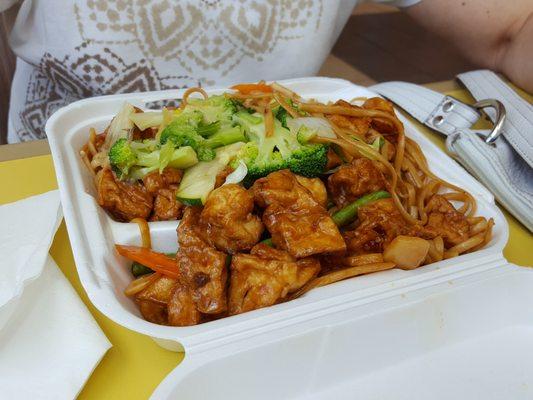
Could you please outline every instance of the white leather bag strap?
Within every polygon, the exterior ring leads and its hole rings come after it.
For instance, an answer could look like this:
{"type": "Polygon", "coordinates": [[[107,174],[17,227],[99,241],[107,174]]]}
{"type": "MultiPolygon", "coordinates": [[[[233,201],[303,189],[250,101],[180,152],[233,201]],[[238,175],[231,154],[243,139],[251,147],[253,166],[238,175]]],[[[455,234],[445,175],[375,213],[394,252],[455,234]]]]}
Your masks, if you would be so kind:
{"type": "Polygon", "coordinates": [[[404,82],[385,82],[370,87],[370,89],[375,91],[387,98],[404,109],[420,122],[438,131],[446,136],[461,128],[469,128],[480,118],[481,114],[474,108],[461,102],[453,97],[447,96],[421,86],[415,84],[404,82]]]}
{"type": "MultiPolygon", "coordinates": [[[[533,168],[533,106],[520,97],[517,93],[497,76],[494,72],[486,70],[475,71],[459,74],[458,77],[476,100],[491,98],[497,99],[504,104],[507,114],[507,121],[504,127],[503,134],[504,136],[518,154],[533,168]]],[[[495,116],[493,110],[486,110],[487,115],[494,121],[495,116]]]]}
{"type": "Polygon", "coordinates": [[[373,85],[372,89],[400,106],[423,124],[447,136],[446,144],[449,152],[483,183],[508,210],[531,231],[533,231],[533,141],[533,114],[530,105],[522,99],[496,75],[489,71],[475,71],[460,75],[460,78],[478,102],[472,106],[463,103],[452,97],[443,95],[421,86],[403,82],[389,82],[373,85]],[[493,112],[486,110],[495,125],[491,131],[474,131],[469,128],[479,119],[481,108],[493,108],[493,112]]]}

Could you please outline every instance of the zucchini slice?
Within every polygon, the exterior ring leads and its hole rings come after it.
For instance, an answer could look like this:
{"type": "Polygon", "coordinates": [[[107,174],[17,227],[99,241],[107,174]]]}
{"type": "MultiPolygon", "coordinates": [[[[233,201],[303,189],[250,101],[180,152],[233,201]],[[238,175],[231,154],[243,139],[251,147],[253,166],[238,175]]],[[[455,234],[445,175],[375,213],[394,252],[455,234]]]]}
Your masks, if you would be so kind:
{"type": "Polygon", "coordinates": [[[205,162],[201,162],[187,169],[184,174],[180,183],[176,196],[177,200],[186,205],[193,206],[200,206],[204,204],[209,194],[214,188],[217,174],[221,172],[229,163],[232,158],[237,154],[244,143],[238,142],[227,146],[221,147],[216,150],[216,157],[211,161],[205,162]]]}

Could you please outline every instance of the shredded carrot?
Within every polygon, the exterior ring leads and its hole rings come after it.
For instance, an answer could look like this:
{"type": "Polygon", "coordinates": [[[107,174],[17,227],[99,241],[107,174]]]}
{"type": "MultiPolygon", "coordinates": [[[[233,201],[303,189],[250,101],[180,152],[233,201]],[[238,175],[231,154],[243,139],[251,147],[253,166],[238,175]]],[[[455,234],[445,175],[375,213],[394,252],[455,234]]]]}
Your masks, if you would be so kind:
{"type": "Polygon", "coordinates": [[[274,133],[274,117],[271,109],[270,106],[267,106],[264,113],[265,129],[265,136],[267,137],[271,137],[274,133]]]}
{"type": "Polygon", "coordinates": [[[257,83],[259,84],[240,84],[232,86],[231,89],[235,90],[243,94],[249,94],[253,92],[257,92],[270,93],[273,91],[271,86],[261,83],[257,83]]]}

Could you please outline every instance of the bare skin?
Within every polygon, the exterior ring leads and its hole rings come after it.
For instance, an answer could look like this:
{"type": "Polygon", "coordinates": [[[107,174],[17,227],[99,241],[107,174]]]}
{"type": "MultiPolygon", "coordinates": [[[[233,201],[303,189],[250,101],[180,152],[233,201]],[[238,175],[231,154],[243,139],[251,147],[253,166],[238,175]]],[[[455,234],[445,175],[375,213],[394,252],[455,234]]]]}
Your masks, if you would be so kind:
{"type": "Polygon", "coordinates": [[[469,59],[482,67],[503,73],[514,83],[529,92],[533,94],[533,0],[425,0],[413,6],[406,8],[405,12],[414,18],[420,25],[450,41],[469,59]]]}

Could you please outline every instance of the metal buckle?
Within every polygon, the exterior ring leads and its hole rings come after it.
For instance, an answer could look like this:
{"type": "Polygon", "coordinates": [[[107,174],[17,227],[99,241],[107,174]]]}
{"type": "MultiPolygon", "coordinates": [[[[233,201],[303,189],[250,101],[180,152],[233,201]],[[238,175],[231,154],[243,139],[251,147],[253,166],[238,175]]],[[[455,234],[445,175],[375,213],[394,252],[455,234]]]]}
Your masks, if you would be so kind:
{"type": "MultiPolygon", "coordinates": [[[[499,101],[495,99],[484,99],[472,105],[476,110],[481,111],[486,108],[493,108],[496,114],[495,121],[491,130],[487,135],[483,135],[479,132],[475,132],[483,138],[485,143],[494,146],[495,142],[502,133],[503,127],[506,117],[506,113],[505,106],[499,101]]],[[[446,147],[450,155],[456,160],[461,161],[454,149],[453,146],[459,138],[461,133],[465,132],[466,130],[459,130],[447,136],[446,141],[446,147]]]]}
{"type": "Polygon", "coordinates": [[[492,108],[496,111],[495,121],[492,129],[489,133],[485,138],[485,143],[492,145],[502,133],[502,129],[506,118],[506,110],[504,105],[499,101],[495,99],[485,99],[475,103],[472,107],[476,108],[479,111],[484,111],[485,108],[492,108]]]}

